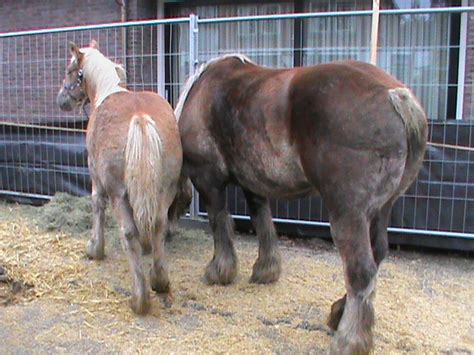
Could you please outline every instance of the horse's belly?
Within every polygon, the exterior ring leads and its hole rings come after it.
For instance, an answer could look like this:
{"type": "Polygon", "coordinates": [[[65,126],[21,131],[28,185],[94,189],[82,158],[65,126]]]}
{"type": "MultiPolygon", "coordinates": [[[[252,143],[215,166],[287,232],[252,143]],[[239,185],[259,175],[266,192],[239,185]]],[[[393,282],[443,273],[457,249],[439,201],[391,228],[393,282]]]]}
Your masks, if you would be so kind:
{"type": "Polygon", "coordinates": [[[307,180],[298,157],[292,156],[282,156],[266,154],[263,151],[259,154],[251,155],[246,157],[236,164],[237,169],[233,169],[233,174],[239,184],[243,187],[259,195],[268,197],[281,198],[292,198],[316,192],[314,186],[307,180]]]}

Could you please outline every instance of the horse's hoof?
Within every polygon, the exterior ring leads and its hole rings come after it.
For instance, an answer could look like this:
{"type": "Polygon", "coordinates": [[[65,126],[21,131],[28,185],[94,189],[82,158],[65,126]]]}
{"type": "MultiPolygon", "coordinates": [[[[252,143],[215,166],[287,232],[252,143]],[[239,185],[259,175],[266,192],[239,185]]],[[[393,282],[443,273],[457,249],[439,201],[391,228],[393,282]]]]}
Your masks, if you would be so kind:
{"type": "Polygon", "coordinates": [[[150,242],[149,238],[142,238],[140,241],[141,246],[142,250],[142,255],[147,255],[151,254],[152,250],[152,246],[150,242]]]}
{"type": "Polygon", "coordinates": [[[218,284],[222,285],[226,285],[231,284],[234,280],[237,274],[237,261],[235,255],[230,258],[226,257],[214,257],[209,263],[206,268],[205,272],[205,276],[206,282],[210,285],[218,284]]]}
{"type": "Polygon", "coordinates": [[[89,240],[86,246],[86,254],[89,259],[98,260],[102,260],[106,257],[105,256],[103,248],[98,248],[95,243],[94,243],[90,240],[89,240]]]}
{"type": "Polygon", "coordinates": [[[150,282],[152,290],[158,293],[168,293],[170,290],[170,281],[168,276],[162,273],[159,278],[153,268],[150,271],[150,282]]]}
{"type": "Polygon", "coordinates": [[[327,325],[334,331],[336,331],[343,314],[346,301],[346,296],[345,294],[342,298],[333,303],[332,307],[331,305],[331,310],[327,320],[327,325]]]}
{"type": "Polygon", "coordinates": [[[148,313],[151,307],[151,305],[148,294],[145,295],[147,296],[139,297],[133,296],[130,302],[130,305],[133,312],[138,315],[144,315],[148,313]]]}
{"type": "Polygon", "coordinates": [[[174,300],[174,296],[170,289],[168,289],[170,290],[166,293],[162,295],[163,303],[164,301],[164,306],[167,308],[171,308],[173,304],[174,300]]]}
{"type": "Polygon", "coordinates": [[[361,338],[352,338],[340,336],[337,332],[333,339],[329,350],[329,354],[333,355],[348,354],[354,354],[361,355],[370,354],[373,346],[372,341],[368,339],[364,340],[361,338]]]}
{"type": "Polygon", "coordinates": [[[260,260],[260,258],[256,261],[253,267],[253,272],[250,281],[251,283],[266,284],[273,283],[279,280],[281,273],[281,256],[278,249],[264,259],[260,260]]]}
{"type": "Polygon", "coordinates": [[[169,228],[166,232],[165,237],[165,242],[170,242],[172,241],[174,236],[177,233],[170,231],[169,228]]]}

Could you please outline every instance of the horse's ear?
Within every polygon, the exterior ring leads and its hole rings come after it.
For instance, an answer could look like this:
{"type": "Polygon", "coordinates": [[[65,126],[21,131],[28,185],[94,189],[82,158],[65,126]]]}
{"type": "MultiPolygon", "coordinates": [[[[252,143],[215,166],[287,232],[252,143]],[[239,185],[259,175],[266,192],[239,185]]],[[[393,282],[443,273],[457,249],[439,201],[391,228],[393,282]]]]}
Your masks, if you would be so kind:
{"type": "Polygon", "coordinates": [[[69,46],[71,54],[71,55],[79,60],[82,58],[83,54],[80,50],[75,43],[71,42],[69,42],[69,46]]]}
{"type": "Polygon", "coordinates": [[[119,86],[126,87],[127,77],[125,69],[120,65],[117,65],[115,68],[117,74],[120,80],[119,86]]]}
{"type": "Polygon", "coordinates": [[[89,46],[89,47],[99,50],[99,47],[97,41],[95,39],[91,39],[89,46]]]}

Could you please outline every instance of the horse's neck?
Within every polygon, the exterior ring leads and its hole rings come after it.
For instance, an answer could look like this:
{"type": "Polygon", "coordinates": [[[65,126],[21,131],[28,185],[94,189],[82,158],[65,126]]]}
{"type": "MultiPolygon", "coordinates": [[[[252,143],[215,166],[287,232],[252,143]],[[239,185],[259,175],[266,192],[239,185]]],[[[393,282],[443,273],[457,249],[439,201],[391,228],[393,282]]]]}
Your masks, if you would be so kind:
{"type": "MultiPolygon", "coordinates": [[[[94,72],[88,82],[88,86],[87,91],[89,97],[93,108],[97,108],[107,97],[115,93],[119,92],[128,91],[127,89],[119,85],[120,83],[118,76],[117,76],[117,80],[108,80],[106,76],[102,75],[94,75],[94,72]]],[[[109,75],[117,75],[114,70],[113,72],[107,74],[109,75]]]]}

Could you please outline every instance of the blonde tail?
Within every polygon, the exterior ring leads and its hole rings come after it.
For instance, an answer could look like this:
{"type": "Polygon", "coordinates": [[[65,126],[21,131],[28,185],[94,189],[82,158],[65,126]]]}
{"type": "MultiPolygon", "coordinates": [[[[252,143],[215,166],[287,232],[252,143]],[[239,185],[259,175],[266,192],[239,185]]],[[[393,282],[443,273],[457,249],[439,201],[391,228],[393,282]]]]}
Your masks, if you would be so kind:
{"type": "Polygon", "coordinates": [[[154,233],[154,229],[156,225],[159,207],[159,200],[158,195],[160,188],[160,178],[162,173],[161,158],[161,152],[162,146],[160,137],[155,123],[150,116],[144,114],[142,115],[134,115],[130,123],[125,153],[125,182],[128,192],[129,200],[133,210],[135,222],[141,235],[146,236],[150,236],[154,233]]]}

